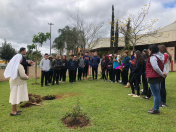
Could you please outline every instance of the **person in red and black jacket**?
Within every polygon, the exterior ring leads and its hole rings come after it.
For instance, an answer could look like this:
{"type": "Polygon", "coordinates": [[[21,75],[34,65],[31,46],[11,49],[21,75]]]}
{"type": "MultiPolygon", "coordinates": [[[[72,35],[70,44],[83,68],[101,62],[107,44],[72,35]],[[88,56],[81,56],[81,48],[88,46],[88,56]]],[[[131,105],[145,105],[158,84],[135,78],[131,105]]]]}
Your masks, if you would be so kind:
{"type": "Polygon", "coordinates": [[[161,83],[163,79],[164,78],[168,75],[164,72],[163,73],[164,65],[164,56],[163,54],[159,52],[159,49],[157,45],[151,45],[148,50],[150,56],[147,61],[146,68],[146,78],[148,78],[148,83],[149,81],[150,88],[154,97],[154,106],[153,108],[148,110],[148,113],[153,114],[158,114],[159,112],[159,107],[161,99],[160,94],[161,87],[161,83]]]}
{"type": "MultiPolygon", "coordinates": [[[[169,64],[172,60],[172,58],[168,51],[167,50],[166,46],[164,45],[160,45],[158,46],[160,51],[164,56],[164,71],[167,75],[169,72],[169,68],[170,70],[169,64]]],[[[165,78],[163,78],[163,80],[161,84],[161,91],[160,92],[161,96],[161,100],[160,107],[166,107],[167,106],[166,103],[166,93],[165,82],[165,78]]]]}

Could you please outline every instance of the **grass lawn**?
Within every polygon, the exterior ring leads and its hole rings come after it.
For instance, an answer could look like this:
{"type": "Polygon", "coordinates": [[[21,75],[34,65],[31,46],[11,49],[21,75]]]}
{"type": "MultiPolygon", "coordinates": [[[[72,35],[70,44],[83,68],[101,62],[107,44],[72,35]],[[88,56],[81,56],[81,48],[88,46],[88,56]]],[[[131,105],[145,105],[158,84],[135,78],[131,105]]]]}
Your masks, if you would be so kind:
{"type": "Polygon", "coordinates": [[[9,82],[0,82],[0,132],[6,132],[10,131],[21,132],[26,131],[24,132],[51,131],[63,132],[72,131],[77,131],[104,132],[108,132],[121,131],[126,132],[130,131],[149,132],[153,131],[156,132],[160,131],[167,132],[176,132],[176,81],[176,72],[170,72],[166,80],[167,98],[167,103],[168,107],[160,108],[160,115],[151,115],[147,113],[148,109],[153,107],[153,97],[149,100],[143,100],[139,98],[134,98],[127,95],[127,94],[131,93],[131,90],[123,87],[122,85],[108,82],[102,82],[101,80],[95,81],[84,80],[73,84],[69,84],[69,83],[46,87],[35,86],[31,85],[34,81],[33,79],[28,80],[28,89],[29,93],[42,95],[42,96],[50,94],[63,94],[64,98],[55,100],[47,101],[42,102],[42,106],[33,106],[29,108],[19,108],[19,110],[23,110],[22,116],[10,117],[9,115],[11,108],[9,102],[9,82]],[[62,124],[61,120],[65,115],[67,111],[70,111],[77,101],[78,97],[80,100],[80,104],[81,108],[87,115],[90,119],[90,126],[75,130],[71,130],[67,128],[62,124]],[[73,94],[76,96],[69,96],[73,94]]]}

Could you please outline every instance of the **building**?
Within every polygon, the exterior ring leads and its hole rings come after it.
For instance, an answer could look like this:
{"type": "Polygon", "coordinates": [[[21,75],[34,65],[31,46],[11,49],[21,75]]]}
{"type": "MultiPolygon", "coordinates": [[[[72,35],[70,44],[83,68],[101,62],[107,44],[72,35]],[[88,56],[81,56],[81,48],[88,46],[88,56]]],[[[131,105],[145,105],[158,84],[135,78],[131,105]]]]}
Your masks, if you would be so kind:
{"type": "MultiPolygon", "coordinates": [[[[172,71],[176,71],[176,20],[175,22],[160,29],[155,35],[151,36],[147,36],[140,39],[135,47],[136,50],[141,50],[146,49],[150,46],[148,45],[158,44],[156,45],[164,44],[167,48],[168,51],[171,55],[173,60],[170,65],[170,70],[172,71]]],[[[102,38],[104,39],[100,39],[90,44],[92,48],[91,47],[91,51],[107,51],[105,52],[110,53],[110,38],[102,38]]],[[[125,46],[124,37],[120,37],[119,39],[119,43],[118,45],[119,49],[118,53],[125,46]]]]}

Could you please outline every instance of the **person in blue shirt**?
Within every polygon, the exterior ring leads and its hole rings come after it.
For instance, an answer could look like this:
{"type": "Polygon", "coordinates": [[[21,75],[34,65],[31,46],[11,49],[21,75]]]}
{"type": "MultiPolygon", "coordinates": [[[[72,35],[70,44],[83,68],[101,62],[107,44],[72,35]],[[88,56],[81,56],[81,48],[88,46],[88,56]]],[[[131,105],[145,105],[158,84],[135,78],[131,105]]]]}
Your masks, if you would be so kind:
{"type": "Polygon", "coordinates": [[[120,78],[120,72],[119,65],[119,61],[117,57],[117,55],[116,55],[113,60],[113,78],[112,82],[116,83],[119,82],[120,78]]]}
{"type": "Polygon", "coordinates": [[[130,65],[130,57],[128,55],[128,50],[125,50],[124,52],[124,56],[122,60],[123,65],[122,69],[123,67],[122,76],[122,85],[127,85],[128,79],[128,73],[130,65]]]}
{"type": "Polygon", "coordinates": [[[74,55],[71,55],[71,57],[68,62],[67,64],[69,72],[69,82],[72,83],[74,82],[74,77],[75,69],[77,66],[75,61],[74,60],[74,55]]]}
{"type": "Polygon", "coordinates": [[[84,80],[84,76],[87,80],[88,67],[89,69],[90,56],[89,58],[88,53],[87,51],[83,57],[83,59],[85,59],[86,64],[84,68],[83,77],[84,80]]]}

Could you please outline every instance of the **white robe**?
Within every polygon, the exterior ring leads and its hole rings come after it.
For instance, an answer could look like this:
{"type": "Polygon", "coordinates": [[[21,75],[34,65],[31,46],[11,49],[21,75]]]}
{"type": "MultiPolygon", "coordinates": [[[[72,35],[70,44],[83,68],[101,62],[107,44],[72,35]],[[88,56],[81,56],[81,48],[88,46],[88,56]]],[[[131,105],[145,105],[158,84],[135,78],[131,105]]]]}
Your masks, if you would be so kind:
{"type": "Polygon", "coordinates": [[[10,86],[10,94],[9,103],[13,104],[11,105],[19,104],[20,102],[27,101],[29,100],[28,95],[28,93],[26,81],[28,78],[28,77],[25,73],[24,67],[20,64],[19,63],[17,77],[14,79],[10,78],[10,82],[9,80],[10,86]]]}

